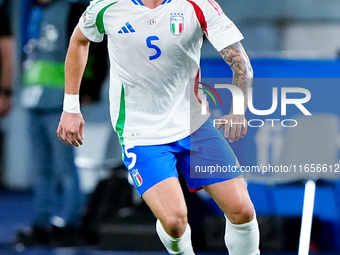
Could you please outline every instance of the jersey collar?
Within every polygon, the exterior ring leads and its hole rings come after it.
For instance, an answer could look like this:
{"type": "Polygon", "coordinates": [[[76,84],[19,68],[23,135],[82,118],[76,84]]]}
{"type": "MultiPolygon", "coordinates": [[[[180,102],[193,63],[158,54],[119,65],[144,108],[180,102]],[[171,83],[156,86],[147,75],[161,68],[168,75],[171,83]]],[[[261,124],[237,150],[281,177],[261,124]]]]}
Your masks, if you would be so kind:
{"type": "MultiPolygon", "coordinates": [[[[141,0],[131,0],[135,5],[139,5],[144,6],[144,5],[141,0]]],[[[173,0],[164,0],[161,5],[166,4],[171,2],[173,0]]]]}

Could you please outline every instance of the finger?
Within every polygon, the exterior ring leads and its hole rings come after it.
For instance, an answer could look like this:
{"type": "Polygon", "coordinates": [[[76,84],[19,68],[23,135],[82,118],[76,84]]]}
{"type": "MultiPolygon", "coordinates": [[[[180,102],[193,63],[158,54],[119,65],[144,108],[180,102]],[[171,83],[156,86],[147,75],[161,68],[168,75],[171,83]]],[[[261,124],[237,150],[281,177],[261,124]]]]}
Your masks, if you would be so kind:
{"type": "Polygon", "coordinates": [[[226,125],[226,124],[230,122],[222,116],[222,117],[219,118],[217,124],[216,125],[217,129],[219,129],[226,125]]]}
{"type": "Polygon", "coordinates": [[[77,139],[77,138],[79,135],[79,133],[74,133],[70,132],[67,134],[68,140],[70,143],[70,145],[73,145],[77,147],[79,146],[77,139]]]}
{"type": "Polygon", "coordinates": [[[58,131],[60,132],[57,132],[57,136],[61,141],[62,139],[62,131],[58,131]]]}
{"type": "Polygon", "coordinates": [[[66,135],[64,134],[66,134],[63,130],[61,126],[59,125],[57,130],[57,134],[58,138],[64,142],[68,145],[70,145],[70,143],[66,135]]]}
{"type": "Polygon", "coordinates": [[[81,122],[79,129],[79,132],[81,139],[84,139],[83,126],[84,128],[85,122],[81,122]]]}
{"type": "Polygon", "coordinates": [[[56,135],[57,133],[58,138],[62,140],[62,129],[60,123],[59,124],[57,128],[56,135]]]}
{"type": "Polygon", "coordinates": [[[237,141],[239,140],[241,133],[242,128],[242,124],[237,124],[236,127],[234,140],[237,141]]]}
{"type": "Polygon", "coordinates": [[[60,133],[61,139],[68,145],[72,145],[72,144],[69,139],[67,133],[63,128],[60,133]]]}
{"type": "Polygon", "coordinates": [[[83,144],[82,138],[80,134],[80,133],[77,134],[76,135],[75,133],[74,138],[77,143],[76,147],[77,146],[78,148],[78,146],[83,144]]]}
{"type": "Polygon", "coordinates": [[[223,119],[224,118],[220,118],[216,126],[218,128],[216,129],[221,129],[223,125],[222,121],[223,119]]]}
{"type": "Polygon", "coordinates": [[[236,128],[237,124],[233,124],[235,125],[231,125],[230,130],[229,138],[229,142],[233,142],[235,139],[236,128]]]}
{"type": "Polygon", "coordinates": [[[84,137],[83,132],[83,127],[85,123],[84,121],[82,122],[81,122],[79,127],[79,131],[76,135],[75,133],[75,139],[80,146],[81,144],[82,146],[84,137]]]}
{"type": "Polygon", "coordinates": [[[230,132],[229,128],[230,130],[230,123],[229,122],[225,124],[225,128],[224,133],[225,138],[229,138],[230,132]]]}
{"type": "Polygon", "coordinates": [[[242,129],[242,131],[240,135],[242,139],[246,134],[248,129],[248,128],[247,124],[246,126],[245,124],[242,129]]]}

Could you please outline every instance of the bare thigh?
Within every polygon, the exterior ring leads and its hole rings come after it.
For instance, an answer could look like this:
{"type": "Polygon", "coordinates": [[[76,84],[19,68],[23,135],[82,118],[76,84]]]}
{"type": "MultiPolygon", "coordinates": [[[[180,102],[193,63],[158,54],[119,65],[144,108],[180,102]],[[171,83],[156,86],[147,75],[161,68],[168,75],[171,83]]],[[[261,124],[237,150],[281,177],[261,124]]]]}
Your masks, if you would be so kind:
{"type": "Polygon", "coordinates": [[[248,222],[252,220],[254,215],[254,207],[249,196],[246,183],[243,177],[241,176],[225,181],[205,186],[204,188],[211,196],[216,202],[231,222],[235,224],[240,224],[248,222]]]}
{"type": "Polygon", "coordinates": [[[187,221],[187,208],[185,202],[184,196],[178,178],[172,177],[164,180],[160,182],[153,186],[145,192],[142,196],[145,201],[148,205],[154,214],[161,222],[163,226],[167,233],[174,237],[180,237],[183,233],[186,227],[187,221]]]}

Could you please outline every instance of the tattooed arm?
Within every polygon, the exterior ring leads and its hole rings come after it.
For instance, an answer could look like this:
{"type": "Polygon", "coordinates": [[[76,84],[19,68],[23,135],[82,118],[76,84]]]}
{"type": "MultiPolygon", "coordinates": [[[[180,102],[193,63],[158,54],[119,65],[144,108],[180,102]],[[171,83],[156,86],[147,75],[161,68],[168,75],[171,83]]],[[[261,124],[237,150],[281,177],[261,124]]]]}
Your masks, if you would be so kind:
{"type": "MultiPolygon", "coordinates": [[[[230,67],[233,73],[233,78],[232,83],[239,88],[243,92],[244,96],[244,102],[245,106],[244,110],[246,111],[247,107],[248,97],[247,88],[252,87],[253,75],[253,71],[251,66],[250,61],[241,43],[237,41],[237,43],[230,45],[219,52],[225,61],[230,67]]],[[[232,114],[233,107],[229,113],[232,114]]]]}
{"type": "MultiPolygon", "coordinates": [[[[248,88],[252,87],[253,77],[253,71],[251,66],[250,61],[241,43],[237,42],[227,47],[220,51],[222,57],[232,70],[233,74],[233,78],[232,83],[236,86],[243,92],[244,98],[244,111],[246,111],[248,103],[248,88]]],[[[244,115],[233,115],[233,104],[232,102],[230,113],[222,117],[224,123],[225,129],[224,135],[231,142],[245,136],[247,129],[247,122],[244,115]]],[[[222,125],[219,125],[217,127],[221,129],[222,125]]]]}

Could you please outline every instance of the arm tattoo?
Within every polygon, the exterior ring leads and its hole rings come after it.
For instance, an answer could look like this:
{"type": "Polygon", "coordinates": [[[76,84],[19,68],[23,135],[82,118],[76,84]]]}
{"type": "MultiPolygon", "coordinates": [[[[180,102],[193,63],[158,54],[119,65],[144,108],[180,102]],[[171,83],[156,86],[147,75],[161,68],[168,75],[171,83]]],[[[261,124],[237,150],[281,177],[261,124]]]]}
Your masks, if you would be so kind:
{"type": "MultiPolygon", "coordinates": [[[[247,92],[248,88],[252,87],[253,77],[253,72],[251,64],[249,59],[241,43],[237,42],[227,47],[220,51],[220,53],[225,61],[230,67],[233,73],[233,79],[232,84],[240,88],[244,95],[245,102],[245,111],[247,108],[248,97],[247,92]]],[[[231,111],[232,113],[232,108],[231,111]]]]}

